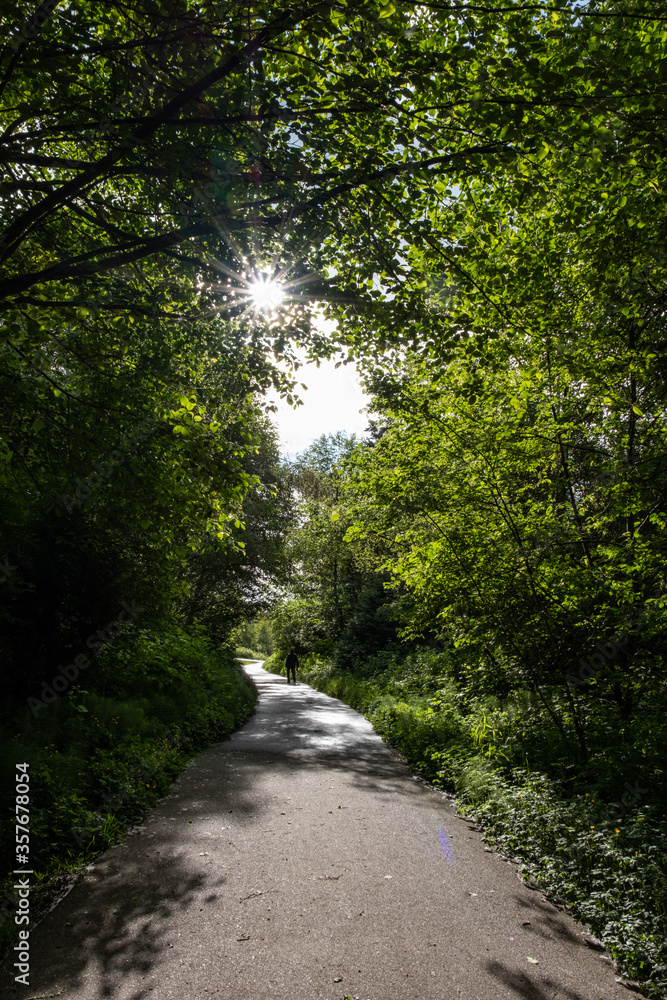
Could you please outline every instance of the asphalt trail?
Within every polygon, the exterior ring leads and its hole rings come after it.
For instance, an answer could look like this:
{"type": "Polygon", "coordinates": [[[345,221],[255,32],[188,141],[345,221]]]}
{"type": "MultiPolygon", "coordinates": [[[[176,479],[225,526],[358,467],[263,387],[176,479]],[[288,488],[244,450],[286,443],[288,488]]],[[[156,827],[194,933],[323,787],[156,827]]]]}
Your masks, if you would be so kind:
{"type": "Polygon", "coordinates": [[[303,684],[294,686],[254,665],[249,669],[261,692],[257,713],[242,729],[192,762],[138,832],[104,854],[59,906],[31,933],[31,987],[14,986],[12,969],[5,963],[0,992],[7,997],[62,997],[66,1000],[194,1000],[214,996],[236,1000],[464,1000],[630,1000],[605,956],[588,944],[579,925],[520,882],[515,867],[485,850],[480,833],[455,814],[448,799],[417,781],[359,713],[303,684]]]}

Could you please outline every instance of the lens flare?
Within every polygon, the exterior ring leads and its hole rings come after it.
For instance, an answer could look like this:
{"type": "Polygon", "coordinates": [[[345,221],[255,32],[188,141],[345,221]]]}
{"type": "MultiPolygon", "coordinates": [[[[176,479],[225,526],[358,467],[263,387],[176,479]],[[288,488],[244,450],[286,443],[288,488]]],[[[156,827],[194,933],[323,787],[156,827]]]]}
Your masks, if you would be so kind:
{"type": "Polygon", "coordinates": [[[248,290],[248,295],[251,303],[255,310],[266,312],[272,312],[279,308],[285,297],[285,289],[281,283],[273,280],[266,276],[258,276],[258,278],[250,282],[248,290]]]}

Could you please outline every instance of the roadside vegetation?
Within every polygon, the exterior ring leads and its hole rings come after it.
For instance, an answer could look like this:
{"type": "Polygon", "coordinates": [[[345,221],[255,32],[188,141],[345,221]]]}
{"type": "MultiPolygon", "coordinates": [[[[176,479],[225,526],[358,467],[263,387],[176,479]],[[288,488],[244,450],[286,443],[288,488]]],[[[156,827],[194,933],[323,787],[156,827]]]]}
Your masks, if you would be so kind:
{"type": "Polygon", "coordinates": [[[274,652],[274,644],[269,617],[261,616],[257,619],[245,621],[235,632],[233,638],[236,648],[236,656],[240,659],[265,660],[274,652]]]}

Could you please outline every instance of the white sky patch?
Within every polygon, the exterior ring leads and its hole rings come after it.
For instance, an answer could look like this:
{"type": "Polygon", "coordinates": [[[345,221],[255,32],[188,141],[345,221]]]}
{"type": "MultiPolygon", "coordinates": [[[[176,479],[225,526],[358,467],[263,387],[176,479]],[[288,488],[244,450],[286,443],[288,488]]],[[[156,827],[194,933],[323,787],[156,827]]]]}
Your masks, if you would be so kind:
{"type": "MultiPolygon", "coordinates": [[[[271,416],[279,431],[282,453],[289,459],[306,449],[311,443],[322,435],[342,431],[352,434],[362,435],[368,426],[368,416],[359,412],[370,402],[370,397],[365,394],[360,384],[356,368],[353,363],[335,368],[337,358],[330,361],[321,361],[318,368],[315,363],[304,363],[295,376],[298,382],[307,385],[308,389],[304,390],[297,386],[296,392],[304,404],[294,409],[284,400],[277,399],[273,393],[269,398],[279,407],[271,416]]],[[[333,326],[323,321],[325,330],[333,326]]]]}

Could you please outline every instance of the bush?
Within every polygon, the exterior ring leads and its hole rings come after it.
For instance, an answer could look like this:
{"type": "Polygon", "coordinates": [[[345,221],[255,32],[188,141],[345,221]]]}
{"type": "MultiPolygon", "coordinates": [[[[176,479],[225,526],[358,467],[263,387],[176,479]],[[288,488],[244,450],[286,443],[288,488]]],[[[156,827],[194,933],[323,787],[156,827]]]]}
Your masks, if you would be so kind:
{"type": "Polygon", "coordinates": [[[244,647],[237,647],[235,651],[235,655],[238,659],[255,660],[262,661],[266,659],[266,654],[244,647]]]}
{"type": "Polygon", "coordinates": [[[299,656],[310,650],[322,653],[330,653],[334,647],[334,640],[330,627],[326,610],[323,606],[312,600],[302,598],[285,602],[275,609],[271,621],[271,628],[276,650],[284,656],[293,647],[299,656]]]}
{"type": "Polygon", "coordinates": [[[269,619],[261,618],[253,621],[247,621],[238,628],[233,636],[233,640],[240,649],[256,651],[262,655],[253,658],[263,659],[274,653],[274,640],[269,619]]]}
{"type": "Polygon", "coordinates": [[[285,675],[285,657],[281,652],[276,651],[264,661],[263,667],[267,672],[285,675]]]}
{"type": "Polygon", "coordinates": [[[515,770],[510,783],[487,763],[473,760],[462,766],[457,782],[460,806],[485,828],[487,841],[522,863],[524,876],[534,876],[547,894],[566,903],[577,917],[589,924],[626,975],[643,983],[650,996],[663,997],[667,981],[667,822],[648,807],[641,809],[618,826],[609,819],[609,805],[590,794],[578,795],[570,801],[564,800],[546,776],[515,770]]]}

